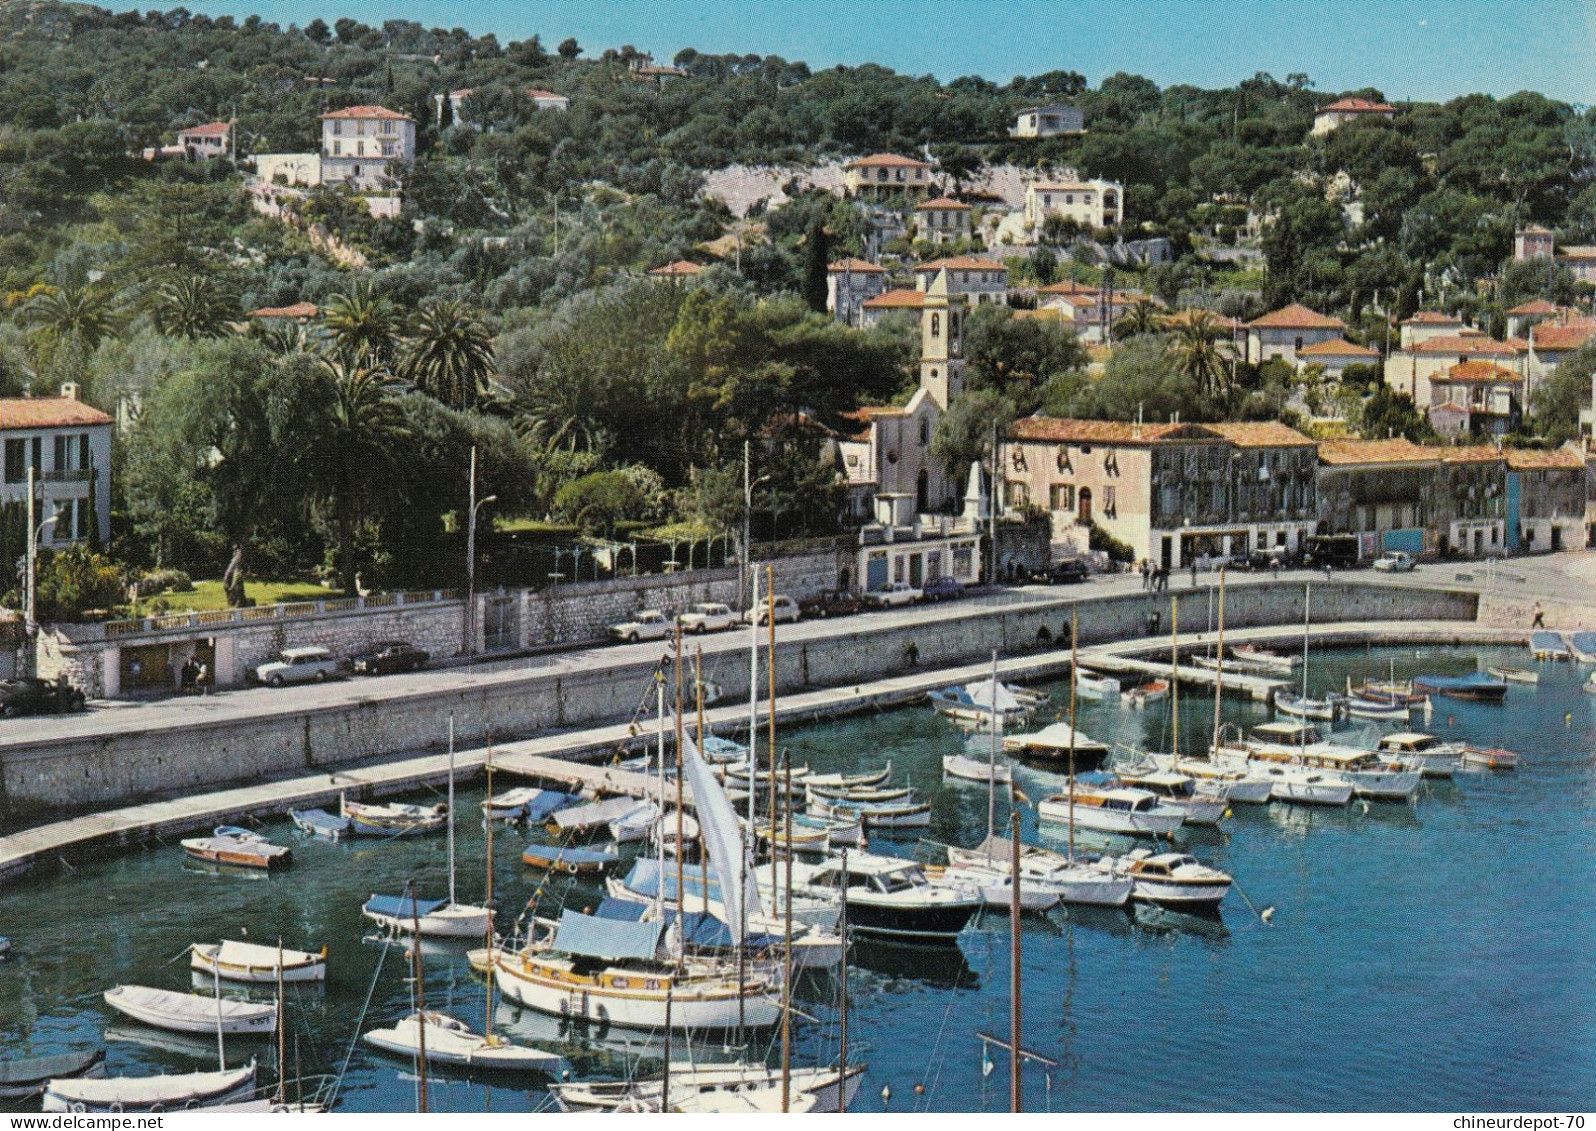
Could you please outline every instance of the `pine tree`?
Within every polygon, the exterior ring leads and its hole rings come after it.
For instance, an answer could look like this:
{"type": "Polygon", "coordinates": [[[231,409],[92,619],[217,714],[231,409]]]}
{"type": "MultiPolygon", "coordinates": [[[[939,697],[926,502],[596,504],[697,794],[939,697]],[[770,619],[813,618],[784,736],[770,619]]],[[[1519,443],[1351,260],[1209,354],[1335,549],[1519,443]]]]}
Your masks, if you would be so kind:
{"type": "Polygon", "coordinates": [[[828,285],[828,259],[827,234],[822,222],[818,219],[811,224],[805,238],[805,250],[806,254],[802,290],[803,297],[810,309],[818,313],[826,312],[828,285]]]}

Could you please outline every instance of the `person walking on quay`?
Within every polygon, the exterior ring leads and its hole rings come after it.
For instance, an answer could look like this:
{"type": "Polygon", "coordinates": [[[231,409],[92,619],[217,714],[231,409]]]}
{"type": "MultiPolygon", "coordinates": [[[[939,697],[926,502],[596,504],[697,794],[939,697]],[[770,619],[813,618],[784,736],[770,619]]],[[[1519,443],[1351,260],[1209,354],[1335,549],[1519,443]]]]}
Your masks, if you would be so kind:
{"type": "Polygon", "coordinates": [[[1195,556],[1190,563],[1191,586],[1194,590],[1198,585],[1198,564],[1195,556]]]}
{"type": "Polygon", "coordinates": [[[1151,589],[1152,585],[1152,567],[1149,559],[1143,558],[1140,567],[1143,591],[1147,591],[1151,589]]]}
{"type": "Polygon", "coordinates": [[[1165,565],[1160,567],[1158,575],[1158,591],[1165,592],[1168,588],[1170,571],[1169,566],[1165,565]]]}
{"type": "Polygon", "coordinates": [[[1532,624],[1532,628],[1537,629],[1544,629],[1544,611],[1540,602],[1537,601],[1534,606],[1534,614],[1532,624]]]}
{"type": "Polygon", "coordinates": [[[1278,580],[1281,574],[1282,564],[1278,557],[1272,557],[1270,561],[1270,568],[1273,579],[1278,580]]]}

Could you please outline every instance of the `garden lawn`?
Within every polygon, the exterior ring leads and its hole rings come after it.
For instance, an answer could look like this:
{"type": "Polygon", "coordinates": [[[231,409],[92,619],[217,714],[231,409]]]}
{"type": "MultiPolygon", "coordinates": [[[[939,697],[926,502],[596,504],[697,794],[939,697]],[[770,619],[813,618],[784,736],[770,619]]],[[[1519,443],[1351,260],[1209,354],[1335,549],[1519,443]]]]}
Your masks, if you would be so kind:
{"type": "MultiPolygon", "coordinates": [[[[218,610],[228,607],[221,580],[196,581],[192,592],[165,592],[141,599],[131,614],[135,616],[157,615],[151,606],[157,601],[165,601],[169,613],[218,610]]],[[[264,581],[246,580],[245,595],[260,605],[298,601],[336,598],[342,595],[342,590],[329,589],[313,583],[290,581],[264,581]]]]}

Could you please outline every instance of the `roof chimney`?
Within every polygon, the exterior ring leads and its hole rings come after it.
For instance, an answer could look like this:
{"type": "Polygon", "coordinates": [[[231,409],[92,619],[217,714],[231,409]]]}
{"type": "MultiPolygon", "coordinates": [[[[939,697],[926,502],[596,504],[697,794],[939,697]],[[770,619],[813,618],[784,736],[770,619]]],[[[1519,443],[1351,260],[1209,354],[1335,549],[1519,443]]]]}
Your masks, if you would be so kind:
{"type": "Polygon", "coordinates": [[[79,395],[80,389],[78,383],[71,381],[66,381],[60,387],[60,394],[63,398],[75,401],[79,399],[79,395]]]}

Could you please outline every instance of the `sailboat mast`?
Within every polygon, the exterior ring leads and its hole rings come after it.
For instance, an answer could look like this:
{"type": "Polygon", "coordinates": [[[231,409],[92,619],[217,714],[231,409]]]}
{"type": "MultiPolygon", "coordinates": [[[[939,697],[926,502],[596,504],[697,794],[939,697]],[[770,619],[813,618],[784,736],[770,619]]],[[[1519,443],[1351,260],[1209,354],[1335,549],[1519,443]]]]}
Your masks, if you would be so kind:
{"type": "Polygon", "coordinates": [[[1072,602],[1069,722],[1070,731],[1068,754],[1068,786],[1069,798],[1067,830],[1068,853],[1072,863],[1074,855],[1074,822],[1073,817],[1075,769],[1078,654],[1078,604],[1072,602]]]}
{"type": "Polygon", "coordinates": [[[1216,758],[1219,732],[1221,724],[1221,705],[1224,651],[1223,646],[1225,581],[1226,575],[1225,566],[1220,569],[1218,596],[1218,609],[1215,680],[1212,742],[1211,741],[1210,758],[1216,758]]]}
{"type": "MultiPolygon", "coordinates": [[[[676,696],[675,713],[676,743],[676,801],[678,816],[678,838],[681,831],[681,813],[684,770],[683,748],[685,739],[683,717],[683,668],[681,650],[681,627],[678,621],[675,637],[676,654],[675,659],[676,696]]],[[[679,969],[685,959],[684,890],[684,862],[679,838],[676,858],[676,896],[677,956],[679,969]]],[[[657,826],[662,855],[664,839],[663,811],[657,826]]]]}
{"type": "Polygon", "coordinates": [[[783,977],[783,998],[781,1040],[782,1091],[782,1112],[789,1112],[791,1076],[791,1015],[793,971],[792,952],[793,913],[792,902],[792,864],[793,854],[791,841],[792,821],[790,755],[783,755],[784,789],[788,796],[788,803],[784,809],[785,831],[786,835],[785,872],[783,977]]]}
{"type": "MultiPolygon", "coordinates": [[[[490,813],[486,822],[485,873],[485,888],[484,905],[491,910],[485,930],[485,946],[487,950],[488,966],[486,980],[484,1036],[492,1043],[492,1023],[494,988],[494,935],[491,911],[493,892],[493,820],[490,813]]],[[[492,798],[492,750],[490,737],[485,765],[487,797],[492,798]]]]}
{"type": "MultiPolygon", "coordinates": [[[[769,700],[767,750],[770,766],[769,790],[771,847],[771,882],[773,891],[776,886],[777,815],[776,760],[777,756],[776,739],[776,697],[777,693],[775,639],[775,620],[772,606],[772,614],[768,619],[767,650],[767,680],[769,700]]],[[[766,565],[766,597],[773,596],[774,585],[773,566],[766,565]]],[[[790,797],[783,800],[790,806],[790,797]]]]}
{"type": "Polygon", "coordinates": [[[448,718],[449,768],[447,803],[448,809],[447,838],[447,849],[449,880],[449,903],[452,908],[456,902],[455,873],[455,818],[454,773],[455,743],[454,717],[451,712],[448,718]]]}
{"type": "Polygon", "coordinates": [[[841,856],[842,873],[845,878],[840,890],[839,934],[842,941],[841,952],[839,957],[840,969],[839,1025],[840,1045],[838,1080],[838,1113],[846,1112],[847,1096],[849,969],[847,953],[848,947],[848,922],[847,849],[844,845],[841,856]]]}
{"type": "Polygon", "coordinates": [[[1016,1114],[1022,1110],[1021,1099],[1021,905],[1020,830],[1019,814],[1017,810],[1011,816],[1011,894],[1010,915],[1011,937],[1010,972],[1010,1047],[1011,1053],[1010,1076],[1010,1111],[1016,1114]]]}
{"type": "Polygon", "coordinates": [[[1180,753],[1179,730],[1179,684],[1178,661],[1178,598],[1171,596],[1171,705],[1172,747],[1176,758],[1180,753]]]}
{"type": "Polygon", "coordinates": [[[995,648],[992,653],[992,692],[990,717],[989,768],[989,782],[987,816],[987,864],[991,865],[991,842],[995,832],[995,772],[998,743],[998,654],[995,648]]]}
{"type": "MultiPolygon", "coordinates": [[[[666,756],[665,699],[665,680],[663,672],[655,671],[658,738],[658,784],[656,798],[656,805],[658,812],[657,825],[663,825],[663,807],[665,796],[665,760],[666,756]]],[[[655,836],[658,867],[658,879],[655,897],[655,921],[662,921],[664,917],[663,910],[665,891],[664,879],[665,875],[663,837],[655,836]]]]}
{"type": "MultiPolygon", "coordinates": [[[[412,910],[413,934],[411,942],[412,974],[415,986],[415,998],[417,1003],[418,1039],[417,1067],[418,1089],[418,1112],[423,1114],[428,1112],[428,1089],[425,1027],[426,1029],[426,1007],[420,943],[419,914],[414,879],[406,882],[412,910]]],[[[450,720],[452,736],[452,714],[450,720]]]]}
{"type": "Polygon", "coordinates": [[[216,1033],[218,1054],[218,1071],[226,1071],[225,1051],[223,1035],[223,1022],[221,1004],[221,995],[220,952],[218,951],[217,958],[214,968],[214,974],[213,987],[215,994],[216,1033]]]}
{"type": "Polygon", "coordinates": [[[286,1080],[286,1029],[284,1009],[285,1002],[282,940],[279,936],[277,951],[276,987],[277,1005],[277,1056],[278,1082],[276,1102],[284,1105],[287,1099],[286,1080]]]}
{"type": "MultiPolygon", "coordinates": [[[[1311,582],[1305,583],[1304,604],[1303,667],[1301,695],[1304,713],[1307,709],[1308,689],[1308,671],[1309,641],[1311,618],[1311,582]]],[[[1307,728],[1305,723],[1307,717],[1305,713],[1298,729],[1299,739],[1299,752],[1305,751],[1307,728]]]]}
{"type": "MultiPolygon", "coordinates": [[[[758,768],[757,743],[759,628],[757,615],[751,615],[750,622],[748,751],[749,779],[749,794],[747,800],[747,824],[750,836],[756,835],[758,768]]],[[[752,609],[757,610],[759,598],[759,570],[755,568],[750,571],[752,576],[752,609]]]]}

